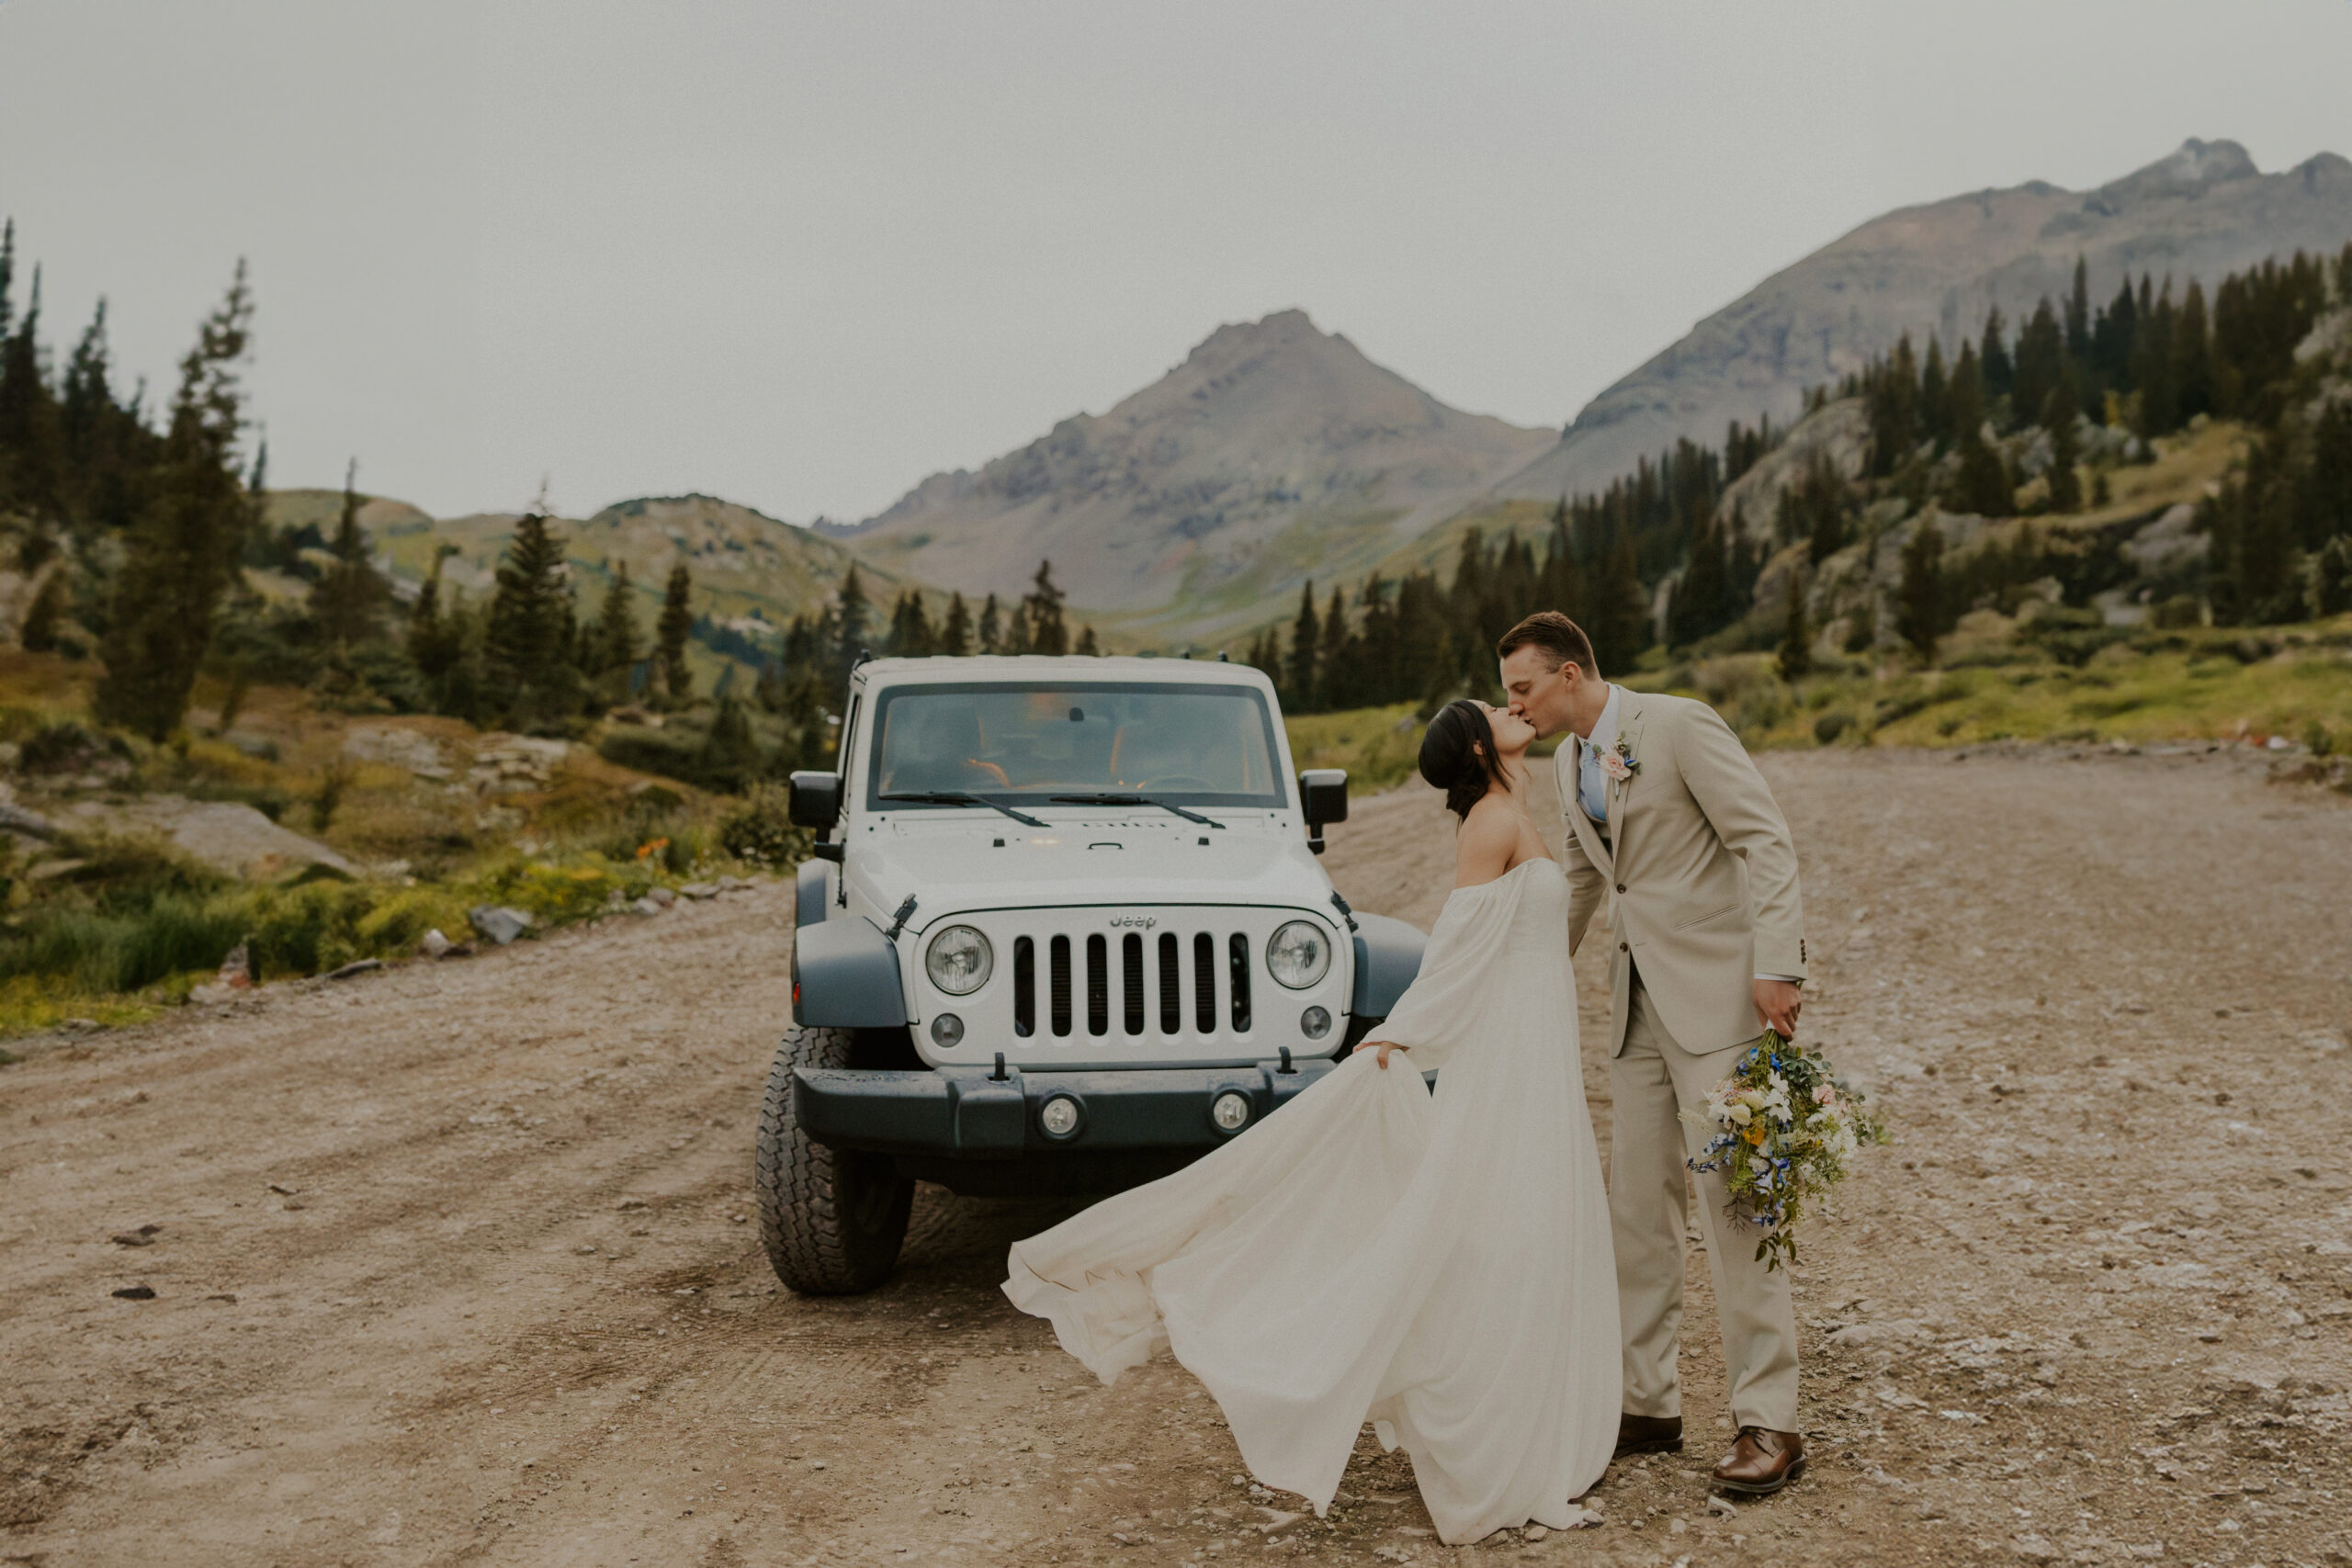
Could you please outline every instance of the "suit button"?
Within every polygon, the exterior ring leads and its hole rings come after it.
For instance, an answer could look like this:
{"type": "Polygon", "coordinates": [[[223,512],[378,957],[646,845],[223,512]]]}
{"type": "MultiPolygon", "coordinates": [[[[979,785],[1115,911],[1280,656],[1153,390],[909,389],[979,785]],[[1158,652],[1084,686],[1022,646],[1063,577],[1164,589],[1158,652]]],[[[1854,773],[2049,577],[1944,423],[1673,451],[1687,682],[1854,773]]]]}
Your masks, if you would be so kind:
{"type": "Polygon", "coordinates": [[[1626,885],[1618,884],[1615,889],[1619,894],[1625,894],[1627,890],[1626,885]]]}
{"type": "Polygon", "coordinates": [[[1620,949],[1621,953],[1629,952],[1629,945],[1623,942],[1620,942],[1620,949]]]}

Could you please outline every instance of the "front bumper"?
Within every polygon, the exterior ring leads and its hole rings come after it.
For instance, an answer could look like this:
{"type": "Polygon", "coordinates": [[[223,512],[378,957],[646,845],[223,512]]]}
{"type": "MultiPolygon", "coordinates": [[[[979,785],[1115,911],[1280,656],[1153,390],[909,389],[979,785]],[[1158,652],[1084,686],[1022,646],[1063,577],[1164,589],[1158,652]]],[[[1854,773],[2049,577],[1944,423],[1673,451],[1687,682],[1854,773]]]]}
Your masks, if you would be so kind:
{"type": "Polygon", "coordinates": [[[998,1160],[1057,1152],[1183,1151],[1211,1148],[1232,1137],[1211,1120],[1212,1103],[1227,1092],[1240,1092],[1250,1103],[1250,1115],[1237,1132],[1252,1126],[1338,1064],[1315,1058],[1235,1067],[1024,1072],[1009,1066],[1001,1079],[982,1066],[889,1070],[797,1067],[793,1072],[794,1112],[800,1128],[814,1141],[839,1149],[998,1160]],[[1037,1114],[1048,1100],[1067,1096],[1078,1104],[1079,1124],[1067,1138],[1046,1134],[1037,1114]]]}

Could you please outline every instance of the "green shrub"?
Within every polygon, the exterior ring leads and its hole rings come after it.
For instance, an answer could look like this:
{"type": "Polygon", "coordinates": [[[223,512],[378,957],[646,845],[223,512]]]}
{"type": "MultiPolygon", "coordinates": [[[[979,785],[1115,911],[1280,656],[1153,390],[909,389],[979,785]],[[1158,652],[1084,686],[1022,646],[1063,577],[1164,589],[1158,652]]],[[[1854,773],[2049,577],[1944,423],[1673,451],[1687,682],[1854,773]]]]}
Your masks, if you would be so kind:
{"type": "Polygon", "coordinates": [[[1834,743],[1852,726],[1851,716],[1842,711],[1832,710],[1819,715],[1813,725],[1813,733],[1817,743],[1826,746],[1834,743]]]}
{"type": "Polygon", "coordinates": [[[758,865],[779,866],[793,865],[807,855],[812,837],[808,830],[792,826],[788,817],[789,790],[772,781],[754,784],[741,805],[724,818],[718,826],[718,842],[723,852],[738,860],[758,865]]]}
{"type": "Polygon", "coordinates": [[[380,898],[356,924],[356,934],[362,946],[372,954],[389,957],[413,953],[427,931],[437,929],[454,940],[462,940],[468,925],[465,901],[447,888],[426,886],[397,890],[380,898]]]}
{"type": "Polygon", "coordinates": [[[85,908],[60,907],[34,910],[0,945],[0,979],[27,976],[68,977],[82,989],[96,993],[135,990],[183,971],[213,968],[243,934],[247,915],[243,900],[232,894],[204,897],[169,892],[157,897],[137,913],[109,913],[85,908]]]}

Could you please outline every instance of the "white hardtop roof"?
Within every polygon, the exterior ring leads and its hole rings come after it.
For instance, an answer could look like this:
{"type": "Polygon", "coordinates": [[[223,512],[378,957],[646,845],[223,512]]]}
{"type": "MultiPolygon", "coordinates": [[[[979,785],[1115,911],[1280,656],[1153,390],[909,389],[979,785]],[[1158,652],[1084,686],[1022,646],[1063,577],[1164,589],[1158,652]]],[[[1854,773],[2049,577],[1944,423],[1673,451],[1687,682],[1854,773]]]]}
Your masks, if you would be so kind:
{"type": "Polygon", "coordinates": [[[1209,660],[1188,660],[1176,657],[987,655],[958,658],[885,658],[869,660],[856,671],[857,680],[954,683],[1012,681],[1136,682],[1178,684],[1218,683],[1271,687],[1267,675],[1253,667],[1209,660]]]}

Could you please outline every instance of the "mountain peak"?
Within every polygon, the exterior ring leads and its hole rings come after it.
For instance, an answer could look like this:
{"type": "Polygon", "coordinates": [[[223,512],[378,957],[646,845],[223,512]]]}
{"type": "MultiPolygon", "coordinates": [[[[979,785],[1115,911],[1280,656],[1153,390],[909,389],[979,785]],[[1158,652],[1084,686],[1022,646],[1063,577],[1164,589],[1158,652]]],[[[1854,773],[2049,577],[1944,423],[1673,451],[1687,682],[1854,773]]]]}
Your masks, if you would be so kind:
{"type": "Polygon", "coordinates": [[[1553,434],[1454,410],[1292,308],[1216,328],[1165,375],[1101,414],[1068,417],[1039,439],[974,471],[935,475],[855,531],[860,554],[932,581],[970,591],[1019,592],[1044,556],[1078,604],[1156,615],[1209,595],[1233,616],[1248,615],[1261,594],[1295,591],[1299,578],[1360,571],[1549,446],[1553,434]]]}
{"type": "Polygon", "coordinates": [[[2171,154],[2097,189],[2085,203],[2088,210],[2110,210],[2122,201],[2165,196],[2194,195],[2222,182],[2261,177],[2259,169],[2241,143],[2227,140],[2207,141],[2191,138],[2171,154]]]}

